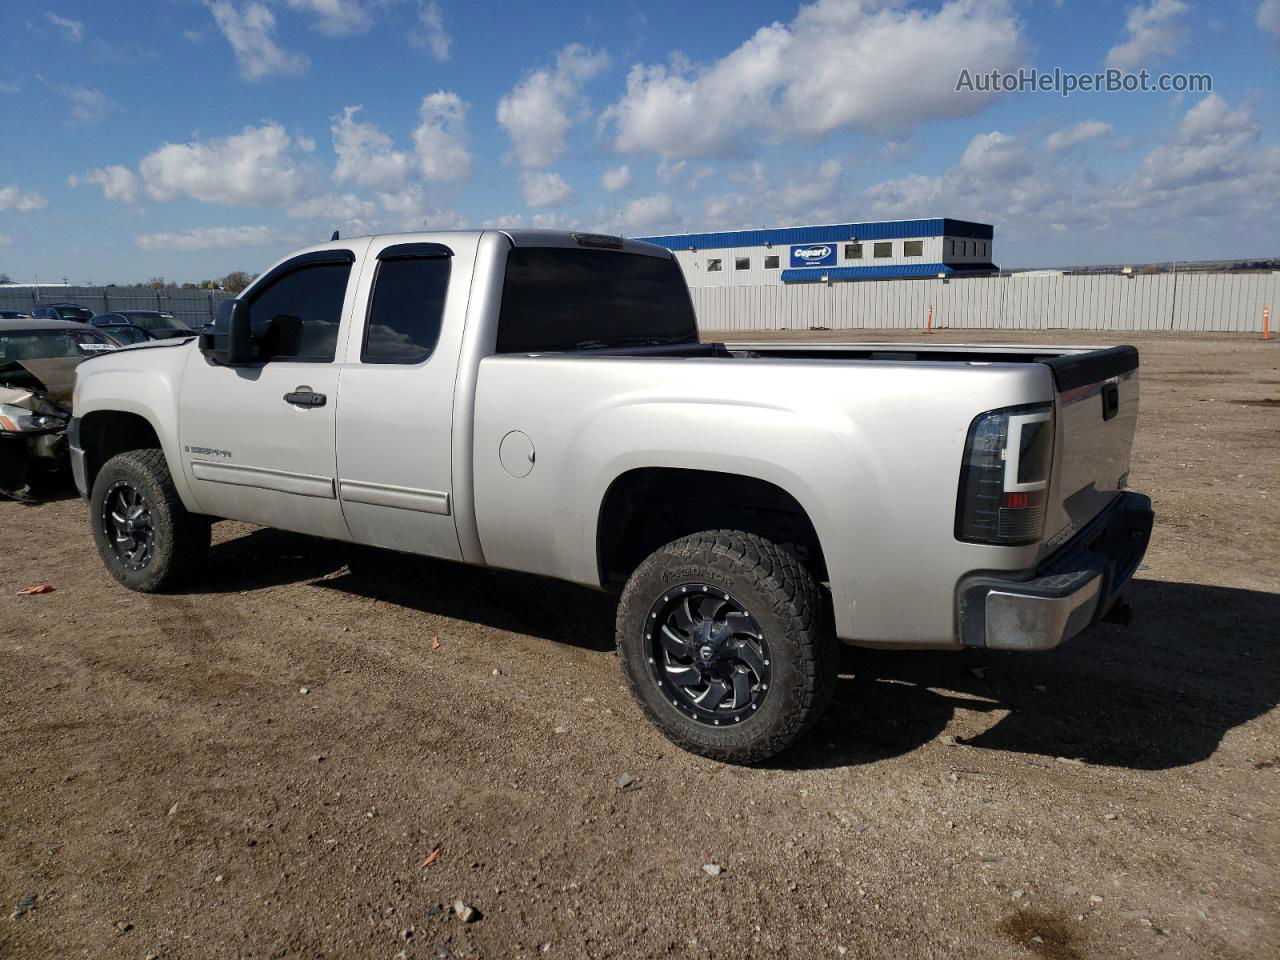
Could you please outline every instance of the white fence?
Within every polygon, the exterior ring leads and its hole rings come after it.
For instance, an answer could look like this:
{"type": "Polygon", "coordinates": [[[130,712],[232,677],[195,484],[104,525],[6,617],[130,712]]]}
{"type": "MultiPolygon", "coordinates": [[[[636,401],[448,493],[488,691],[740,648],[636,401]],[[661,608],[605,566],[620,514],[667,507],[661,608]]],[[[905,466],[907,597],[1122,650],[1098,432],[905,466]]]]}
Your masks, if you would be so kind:
{"type": "Polygon", "coordinates": [[[924,328],[931,305],[935,328],[1051,329],[1236,332],[1260,331],[1264,305],[1280,312],[1280,273],[1163,273],[1128,276],[1096,274],[985,277],[945,281],[934,279],[692,289],[700,329],[711,331],[734,331],[881,328],[924,328]]]}

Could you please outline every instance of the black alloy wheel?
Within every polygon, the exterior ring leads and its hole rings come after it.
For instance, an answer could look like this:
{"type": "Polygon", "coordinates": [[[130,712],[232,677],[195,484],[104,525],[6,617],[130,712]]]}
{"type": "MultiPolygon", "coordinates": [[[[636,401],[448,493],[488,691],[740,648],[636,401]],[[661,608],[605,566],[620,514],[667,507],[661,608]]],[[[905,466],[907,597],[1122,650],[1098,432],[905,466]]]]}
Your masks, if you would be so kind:
{"type": "Polygon", "coordinates": [[[698,582],[676,585],[652,606],[644,626],[647,657],[652,676],[667,700],[697,722],[712,726],[739,724],[755,714],[768,696],[772,673],[769,645],[759,624],[740,601],[716,585],[698,582]]]}
{"type": "Polygon", "coordinates": [[[143,493],[123,480],[116,480],[108,490],[103,500],[102,515],[103,532],[120,562],[129,570],[141,570],[148,566],[155,554],[155,529],[150,505],[143,493]]]}

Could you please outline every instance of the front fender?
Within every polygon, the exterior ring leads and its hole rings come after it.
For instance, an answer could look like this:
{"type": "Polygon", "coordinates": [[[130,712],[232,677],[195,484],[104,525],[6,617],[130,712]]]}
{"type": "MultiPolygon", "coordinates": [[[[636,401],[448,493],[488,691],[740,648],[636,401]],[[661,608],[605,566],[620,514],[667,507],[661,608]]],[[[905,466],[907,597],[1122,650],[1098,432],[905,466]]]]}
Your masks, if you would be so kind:
{"type": "Polygon", "coordinates": [[[166,347],[115,351],[111,355],[93,359],[78,366],[73,403],[74,414],[82,423],[93,414],[114,412],[138,415],[150,424],[160,442],[178,495],[188,510],[199,513],[199,505],[192,494],[181,466],[178,426],[178,395],[182,370],[188,357],[189,350],[166,347]]]}

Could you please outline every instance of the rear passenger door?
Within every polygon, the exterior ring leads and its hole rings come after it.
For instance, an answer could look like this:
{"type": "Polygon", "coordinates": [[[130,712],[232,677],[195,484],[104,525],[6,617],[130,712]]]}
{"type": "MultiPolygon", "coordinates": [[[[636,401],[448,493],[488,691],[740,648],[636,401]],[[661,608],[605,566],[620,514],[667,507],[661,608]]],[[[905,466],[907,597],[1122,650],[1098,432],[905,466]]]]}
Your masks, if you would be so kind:
{"type": "Polygon", "coordinates": [[[377,546],[450,559],[462,559],[454,521],[452,442],[454,390],[468,297],[478,240],[443,234],[437,241],[374,240],[365,261],[358,302],[367,304],[365,315],[352,329],[340,385],[337,431],[338,492],[352,540],[377,546]]]}

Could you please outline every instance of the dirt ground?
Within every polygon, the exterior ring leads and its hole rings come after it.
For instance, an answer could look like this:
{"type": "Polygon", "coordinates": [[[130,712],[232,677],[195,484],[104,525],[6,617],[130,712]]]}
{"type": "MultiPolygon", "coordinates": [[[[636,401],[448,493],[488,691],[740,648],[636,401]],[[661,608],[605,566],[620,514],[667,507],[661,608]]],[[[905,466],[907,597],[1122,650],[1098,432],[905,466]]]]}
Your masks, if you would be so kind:
{"type": "MultiPolygon", "coordinates": [[[[804,745],[762,770],[724,766],[675,751],[641,716],[620,687],[610,597],[536,578],[415,561],[393,563],[379,583],[352,576],[336,544],[223,522],[202,587],[179,596],[134,596],[108,580],[89,542],[84,506],[73,496],[35,507],[0,502],[0,958],[497,957],[1277,958],[1280,949],[1280,343],[1244,338],[1034,333],[1036,341],[1137,342],[1143,353],[1142,412],[1130,483],[1156,500],[1155,540],[1130,594],[1138,616],[1133,628],[1102,626],[1045,655],[847,652],[834,708],[804,745]],[[468,924],[438,907],[461,899],[481,913],[468,924]],[[17,597],[16,590],[48,579],[56,593],[17,597]]],[[[1010,340],[1012,335],[941,332],[933,340],[1010,340]]]]}

